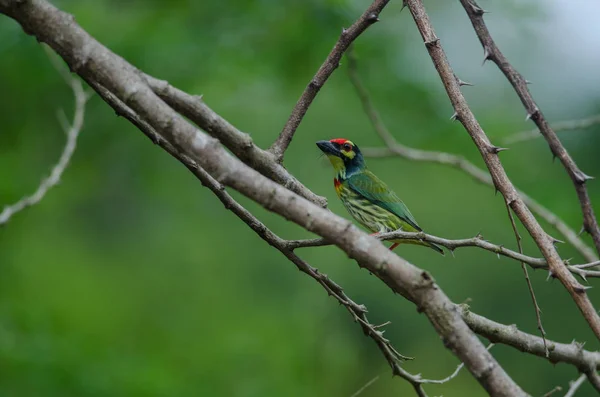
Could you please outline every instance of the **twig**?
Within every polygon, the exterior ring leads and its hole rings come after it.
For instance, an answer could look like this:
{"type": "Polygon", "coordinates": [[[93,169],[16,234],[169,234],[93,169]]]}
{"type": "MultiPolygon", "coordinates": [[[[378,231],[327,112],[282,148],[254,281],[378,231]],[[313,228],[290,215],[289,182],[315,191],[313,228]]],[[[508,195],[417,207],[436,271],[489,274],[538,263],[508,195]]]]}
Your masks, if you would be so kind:
{"type": "MultiPolygon", "coordinates": [[[[600,115],[590,117],[581,119],[562,121],[554,123],[553,131],[557,132],[577,130],[585,129],[600,124],[600,115]]],[[[539,129],[536,128],[531,130],[516,133],[509,136],[504,139],[504,144],[512,144],[535,139],[542,136],[539,129]]]]}
{"type": "Polygon", "coordinates": [[[354,393],[353,393],[351,397],[357,397],[365,390],[379,379],[379,375],[376,376],[364,385],[358,390],[354,393]]]}
{"type": "MultiPolygon", "coordinates": [[[[546,333],[543,327],[541,319],[541,310],[538,304],[530,278],[526,267],[524,262],[520,261],[521,266],[534,307],[538,330],[539,330],[543,341],[546,354],[546,357],[549,357],[549,352],[546,339],[546,333]]],[[[517,243],[518,249],[520,254],[523,254],[522,243],[522,239],[519,233],[515,223],[514,218],[511,212],[510,206],[506,203],[506,208],[507,212],[517,243]]]]}
{"type": "MultiPolygon", "coordinates": [[[[517,93],[527,112],[527,120],[532,119],[546,140],[554,157],[558,157],[572,181],[578,197],[583,215],[583,227],[592,237],[597,251],[600,255],[600,231],[587,189],[586,183],[591,177],[582,172],[566,150],[538,107],[527,87],[527,82],[523,77],[509,62],[496,45],[489,32],[483,20],[484,11],[476,4],[475,0],[460,0],[484,49],[484,60],[492,60],[507,78],[517,93]]],[[[596,336],[600,337],[600,324],[594,324],[596,336]]]]}
{"type": "Polygon", "coordinates": [[[567,392],[564,397],[572,397],[574,396],[576,392],[586,379],[586,374],[582,374],[574,381],[569,382],[569,388],[567,392]]]}
{"type": "Polygon", "coordinates": [[[239,130],[210,108],[204,101],[202,96],[191,95],[170,85],[167,81],[157,79],[144,73],[145,79],[152,90],[171,107],[189,119],[206,132],[220,141],[239,158],[244,162],[264,175],[294,192],[322,207],[327,207],[327,200],[323,197],[315,194],[307,188],[277,162],[271,153],[258,147],[253,141],[250,135],[239,130]]]}
{"type": "MultiPolygon", "coordinates": [[[[420,232],[406,232],[400,230],[391,232],[379,234],[372,236],[382,241],[397,240],[420,240],[434,243],[442,246],[452,251],[458,248],[467,247],[477,247],[527,264],[534,269],[548,269],[548,265],[545,259],[528,256],[518,252],[508,249],[501,245],[497,245],[484,240],[482,236],[478,235],[472,238],[452,240],[443,238],[420,232]]],[[[595,262],[573,265],[567,265],[568,270],[586,280],[589,276],[591,278],[600,277],[600,271],[588,269],[600,266],[600,260],[595,262]]],[[[286,243],[290,249],[326,246],[332,244],[324,238],[314,238],[316,239],[294,240],[288,240],[286,243]]]]}
{"type": "Polygon", "coordinates": [[[357,37],[365,31],[370,26],[379,20],[379,15],[386,5],[388,4],[389,0],[375,0],[360,17],[357,21],[352,24],[348,29],[343,29],[340,37],[328,56],[315,75],[308,84],[295,106],[289,118],[280,134],[268,151],[273,153],[279,163],[283,162],[284,154],[290,143],[298,127],[312,102],[326,81],[339,65],[341,59],[343,54],[357,37]]]}
{"type": "Polygon", "coordinates": [[[528,231],[545,258],[553,275],[558,278],[569,293],[598,339],[600,339],[600,317],[590,300],[586,292],[586,288],[577,281],[564,264],[554,246],[555,240],[545,232],[521,198],[506,173],[499,158],[498,154],[502,149],[492,144],[477,121],[460,90],[460,84],[449,63],[445,53],[433,29],[423,5],[422,0],[406,0],[407,5],[423,39],[428,52],[443,83],[456,114],[455,118],[461,122],[471,137],[479,151],[491,175],[496,189],[501,192],[506,201],[528,231]]]}
{"type": "Polygon", "coordinates": [[[562,387],[560,386],[556,386],[551,390],[543,395],[542,397],[549,397],[553,395],[553,394],[557,392],[562,391],[562,387]]]}
{"type": "MultiPolygon", "coordinates": [[[[447,382],[453,379],[457,376],[464,366],[464,363],[460,363],[457,367],[453,373],[447,377],[442,379],[436,380],[425,379],[421,379],[421,383],[426,384],[442,384],[447,382]]],[[[490,343],[487,347],[488,352],[494,345],[494,343],[490,343]]]]}
{"type": "MultiPolygon", "coordinates": [[[[375,130],[385,143],[388,148],[360,148],[364,155],[370,157],[384,157],[397,156],[408,160],[446,165],[459,169],[472,177],[477,181],[494,188],[493,180],[489,174],[462,156],[441,152],[422,150],[413,148],[400,144],[391,134],[383,122],[358,74],[356,58],[351,50],[345,54],[349,61],[348,73],[351,81],[359,97],[363,107],[375,130]]],[[[565,239],[575,247],[587,261],[593,261],[598,259],[596,254],[579,236],[577,232],[572,229],[556,215],[520,190],[516,190],[529,208],[561,233],[565,239]]]]}
{"type": "MultiPolygon", "coordinates": [[[[6,206],[0,214],[0,227],[6,225],[11,218],[17,213],[40,202],[49,190],[59,184],[62,175],[68,166],[76,147],[77,139],[84,124],[85,106],[89,96],[84,90],[80,80],[76,78],[64,73],[63,66],[57,66],[57,70],[65,80],[73,92],[75,103],[75,107],[73,119],[70,126],[64,126],[67,137],[66,143],[63,149],[58,161],[52,169],[49,176],[42,180],[35,192],[29,196],[24,197],[20,200],[12,205],[6,206]]],[[[64,116],[64,113],[59,113],[59,116],[64,116]]],[[[49,58],[55,63],[53,57],[49,58]]]]}

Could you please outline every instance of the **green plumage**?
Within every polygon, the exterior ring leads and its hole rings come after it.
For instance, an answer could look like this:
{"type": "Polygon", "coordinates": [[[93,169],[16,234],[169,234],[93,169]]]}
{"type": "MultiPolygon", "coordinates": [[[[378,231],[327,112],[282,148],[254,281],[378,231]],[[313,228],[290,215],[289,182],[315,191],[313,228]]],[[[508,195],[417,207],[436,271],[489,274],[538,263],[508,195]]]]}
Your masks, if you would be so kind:
{"type": "MultiPolygon", "coordinates": [[[[334,183],[337,195],[353,218],[373,233],[381,233],[402,230],[408,232],[417,232],[422,230],[404,203],[388,186],[367,168],[361,153],[357,147],[349,141],[340,139],[329,141],[321,141],[317,144],[328,156],[337,173],[334,183]]],[[[396,240],[395,243],[407,243],[427,246],[443,254],[443,250],[435,244],[418,240],[396,240]]]]}

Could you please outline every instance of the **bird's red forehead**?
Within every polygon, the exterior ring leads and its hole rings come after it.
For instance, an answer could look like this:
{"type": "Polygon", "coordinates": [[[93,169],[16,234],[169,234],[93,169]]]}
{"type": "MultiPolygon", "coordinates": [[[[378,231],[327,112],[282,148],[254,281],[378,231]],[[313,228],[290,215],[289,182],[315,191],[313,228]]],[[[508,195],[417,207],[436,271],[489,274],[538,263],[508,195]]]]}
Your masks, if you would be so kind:
{"type": "Polygon", "coordinates": [[[335,139],[331,139],[330,142],[332,143],[336,143],[341,145],[347,142],[349,140],[342,138],[337,138],[335,139]]]}

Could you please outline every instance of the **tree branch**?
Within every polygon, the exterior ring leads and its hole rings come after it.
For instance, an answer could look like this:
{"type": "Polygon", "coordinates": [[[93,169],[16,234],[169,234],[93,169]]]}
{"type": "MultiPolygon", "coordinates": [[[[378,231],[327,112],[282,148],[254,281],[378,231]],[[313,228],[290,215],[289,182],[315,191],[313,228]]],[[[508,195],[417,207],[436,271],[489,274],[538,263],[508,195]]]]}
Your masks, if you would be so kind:
{"type": "Polygon", "coordinates": [[[483,387],[491,394],[497,396],[522,396],[526,395],[505,372],[463,321],[458,311],[429,274],[395,255],[376,239],[359,230],[349,222],[284,188],[249,167],[223,149],[217,140],[202,133],[176,113],[151,90],[135,68],[103,46],[77,25],[72,16],[62,12],[44,0],[0,0],[0,11],[18,21],[27,33],[35,35],[38,40],[49,44],[69,64],[70,68],[85,79],[102,85],[134,111],[176,148],[191,158],[221,184],[231,187],[272,211],[335,243],[362,266],[377,276],[393,290],[411,300],[428,318],[448,348],[460,359],[483,387]]]}
{"type": "Polygon", "coordinates": [[[570,382],[568,391],[567,392],[564,397],[572,397],[574,396],[576,392],[586,379],[586,375],[582,374],[577,380],[570,382]]]}
{"type": "MultiPolygon", "coordinates": [[[[67,121],[62,123],[67,136],[67,140],[58,161],[51,170],[50,174],[47,178],[43,179],[35,192],[29,196],[24,197],[20,200],[12,205],[6,206],[0,214],[0,227],[6,225],[13,216],[26,208],[34,205],[40,202],[49,190],[59,184],[62,175],[68,166],[76,147],[77,139],[83,126],[85,113],[85,106],[89,97],[82,87],[80,80],[64,72],[60,66],[57,69],[73,92],[75,103],[75,108],[73,118],[69,126],[67,121]]],[[[60,120],[63,121],[64,113],[59,112],[60,120]]]]}
{"type": "MultiPolygon", "coordinates": [[[[397,156],[408,160],[415,161],[441,164],[456,168],[473,177],[476,181],[494,188],[493,180],[489,174],[462,156],[441,152],[422,150],[409,147],[401,144],[393,137],[382,120],[358,74],[356,59],[352,51],[348,51],[346,55],[349,61],[348,73],[351,81],[360,99],[362,105],[375,130],[385,143],[388,148],[361,148],[362,153],[368,157],[384,157],[397,156]]],[[[598,256],[580,237],[577,232],[572,229],[556,215],[520,190],[516,190],[529,208],[561,233],[565,239],[577,249],[588,262],[598,260],[598,256]]]]}
{"type": "Polygon", "coordinates": [[[322,65],[307,86],[296,104],[289,118],[280,134],[268,151],[274,154],[278,162],[282,164],[284,154],[309,107],[316,96],[329,77],[337,68],[344,52],[348,49],[352,42],[370,26],[379,20],[379,15],[386,5],[388,4],[389,0],[375,0],[360,17],[357,21],[352,24],[348,29],[343,29],[339,39],[322,65]]]}
{"type": "MultiPolygon", "coordinates": [[[[554,123],[554,132],[578,130],[585,129],[600,124],[600,115],[596,115],[591,117],[581,119],[562,121],[554,123]]],[[[506,137],[503,142],[507,144],[517,143],[538,138],[542,136],[539,129],[536,128],[531,130],[519,132],[506,137]]]]}
{"type": "MultiPolygon", "coordinates": [[[[521,253],[508,249],[501,245],[497,245],[487,241],[486,242],[480,234],[472,238],[452,240],[427,234],[423,232],[406,232],[400,230],[386,233],[381,233],[374,236],[383,241],[394,240],[420,240],[434,243],[442,246],[452,251],[458,248],[467,247],[477,247],[511,259],[526,263],[533,269],[549,269],[548,264],[544,258],[538,258],[524,255],[521,253]]],[[[572,265],[567,265],[568,270],[584,279],[591,278],[600,277],[600,271],[588,269],[600,266],[600,261],[590,262],[591,263],[572,265]]],[[[286,243],[290,249],[325,246],[333,244],[322,237],[317,239],[293,240],[288,240],[286,243]]]]}
{"type": "Polygon", "coordinates": [[[258,147],[247,133],[241,132],[206,105],[201,96],[191,95],[172,86],[166,81],[157,79],[148,75],[143,75],[153,91],[172,108],[189,119],[206,132],[217,139],[245,163],[279,184],[322,207],[327,207],[327,200],[323,197],[316,195],[301,183],[282,166],[276,162],[273,154],[258,147]]]}
{"type": "Polygon", "coordinates": [[[510,326],[498,323],[471,312],[468,305],[458,305],[459,308],[465,321],[473,331],[494,343],[502,343],[513,347],[522,352],[531,354],[547,359],[552,363],[564,362],[573,365],[588,376],[594,388],[600,392],[600,382],[591,381],[594,379],[598,379],[597,370],[600,365],[600,352],[591,352],[583,349],[584,344],[575,342],[568,344],[560,343],[549,340],[547,341],[549,353],[549,357],[546,357],[546,348],[541,337],[536,336],[519,331],[515,325],[510,326]]]}
{"type": "Polygon", "coordinates": [[[459,82],[451,68],[439,40],[435,34],[421,0],[406,0],[406,4],[410,10],[430,56],[447,92],[455,111],[456,119],[462,123],[480,152],[492,177],[496,189],[501,192],[508,204],[529,232],[545,258],[553,275],[557,277],[565,287],[580,310],[596,336],[600,340],[600,317],[587,296],[586,288],[580,284],[568,270],[553,245],[554,239],[546,233],[531,213],[508,177],[499,159],[498,154],[502,149],[491,144],[488,138],[475,118],[460,90],[459,82]]]}
{"type": "Polygon", "coordinates": [[[484,60],[492,60],[507,78],[517,93],[527,112],[527,119],[532,119],[547,142],[554,157],[558,157],[566,170],[574,185],[580,204],[583,215],[583,222],[584,230],[591,234],[598,253],[600,254],[600,231],[585,183],[592,178],[581,171],[564,147],[538,107],[527,87],[527,82],[509,62],[495,44],[483,19],[484,11],[476,4],[475,0],[460,0],[484,49],[484,60]]]}

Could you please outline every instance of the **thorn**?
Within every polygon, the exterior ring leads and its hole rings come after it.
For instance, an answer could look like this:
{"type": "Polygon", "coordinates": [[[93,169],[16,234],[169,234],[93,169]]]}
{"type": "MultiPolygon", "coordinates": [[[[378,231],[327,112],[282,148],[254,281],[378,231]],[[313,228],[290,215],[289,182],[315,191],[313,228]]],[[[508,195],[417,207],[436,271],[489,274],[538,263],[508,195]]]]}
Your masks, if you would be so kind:
{"type": "Polygon", "coordinates": [[[586,174],[579,170],[578,169],[575,173],[575,177],[578,183],[581,184],[582,184],[589,180],[595,179],[594,177],[586,174]]]}
{"type": "Polygon", "coordinates": [[[550,270],[549,269],[548,274],[546,281],[547,281],[551,278],[554,278],[554,273],[550,270]]]}
{"type": "Polygon", "coordinates": [[[580,236],[586,231],[586,228],[584,224],[581,227],[581,228],[577,235],[580,236]]]}
{"type": "Polygon", "coordinates": [[[548,234],[549,235],[547,235],[550,240],[551,240],[552,244],[556,244],[559,243],[564,244],[564,241],[558,239],[548,234]]]}
{"type": "Polygon", "coordinates": [[[491,153],[496,154],[502,151],[509,150],[509,148],[499,147],[493,145],[489,147],[490,154],[491,153]]]}
{"type": "Polygon", "coordinates": [[[403,11],[406,6],[407,8],[407,4],[406,0],[403,0],[402,6],[400,12],[402,12],[403,11]]]}
{"type": "Polygon", "coordinates": [[[485,62],[491,59],[491,54],[486,46],[485,48],[484,46],[484,58],[482,63],[482,67],[485,63],[485,62]]]}
{"type": "Polygon", "coordinates": [[[585,274],[585,272],[581,273],[578,273],[578,274],[586,283],[588,282],[587,278],[585,274]]]}
{"type": "Polygon", "coordinates": [[[566,265],[569,265],[571,260],[574,258],[569,258],[564,260],[563,259],[563,263],[566,265]]]}
{"type": "Polygon", "coordinates": [[[458,116],[457,112],[454,112],[450,118],[451,121],[454,121],[458,120],[458,116]]]}
{"type": "Polygon", "coordinates": [[[449,249],[450,252],[453,257],[454,258],[455,258],[454,251],[454,249],[449,249]]]}
{"type": "Polygon", "coordinates": [[[532,112],[528,112],[526,115],[525,121],[528,121],[534,117],[539,111],[540,110],[536,107],[532,112]]]}
{"type": "Polygon", "coordinates": [[[526,79],[525,82],[525,84],[534,84],[532,82],[526,79]]]}
{"type": "Polygon", "coordinates": [[[427,48],[437,45],[439,42],[440,41],[439,38],[436,37],[432,40],[427,41],[423,44],[425,44],[427,48]]]}
{"type": "Polygon", "coordinates": [[[488,12],[473,2],[470,4],[472,10],[476,15],[481,16],[486,13],[488,12]]]}
{"type": "Polygon", "coordinates": [[[380,20],[378,16],[374,11],[373,13],[369,14],[367,18],[367,20],[371,23],[379,22],[380,20]]]}
{"type": "Polygon", "coordinates": [[[459,78],[455,74],[455,78],[459,86],[474,86],[474,84],[464,81],[459,78]]]}
{"type": "Polygon", "coordinates": [[[593,287],[591,286],[586,286],[578,285],[574,287],[574,290],[578,293],[582,294],[586,292],[586,290],[590,289],[593,287]]]}

